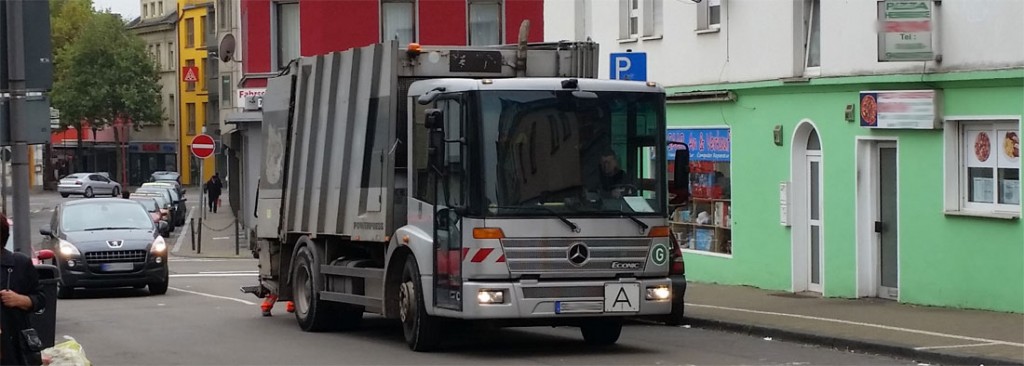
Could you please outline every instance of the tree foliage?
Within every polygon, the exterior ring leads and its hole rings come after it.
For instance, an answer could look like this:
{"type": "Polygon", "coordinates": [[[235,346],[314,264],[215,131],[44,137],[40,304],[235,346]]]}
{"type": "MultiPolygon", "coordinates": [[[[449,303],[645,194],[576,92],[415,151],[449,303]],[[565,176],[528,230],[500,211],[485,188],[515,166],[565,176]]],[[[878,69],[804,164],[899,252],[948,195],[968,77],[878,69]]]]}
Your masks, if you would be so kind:
{"type": "Polygon", "coordinates": [[[51,40],[53,52],[59,61],[61,52],[75,41],[96,14],[93,8],[92,0],[50,0],[51,34],[51,40]]]}

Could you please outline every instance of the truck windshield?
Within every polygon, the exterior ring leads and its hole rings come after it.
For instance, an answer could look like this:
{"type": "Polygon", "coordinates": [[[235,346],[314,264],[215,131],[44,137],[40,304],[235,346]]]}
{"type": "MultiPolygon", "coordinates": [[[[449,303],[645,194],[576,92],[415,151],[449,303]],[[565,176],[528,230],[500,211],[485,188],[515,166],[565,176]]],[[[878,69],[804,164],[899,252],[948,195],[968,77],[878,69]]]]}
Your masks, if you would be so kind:
{"type": "Polygon", "coordinates": [[[665,141],[664,96],[656,93],[600,91],[575,95],[570,91],[501,91],[479,91],[480,134],[479,145],[475,147],[483,158],[480,167],[483,177],[478,183],[483,190],[482,197],[471,210],[486,216],[531,216],[559,214],[569,216],[660,216],[665,214],[666,199],[664,147],[665,141]],[[546,210],[528,209],[542,205],[546,210]]]}

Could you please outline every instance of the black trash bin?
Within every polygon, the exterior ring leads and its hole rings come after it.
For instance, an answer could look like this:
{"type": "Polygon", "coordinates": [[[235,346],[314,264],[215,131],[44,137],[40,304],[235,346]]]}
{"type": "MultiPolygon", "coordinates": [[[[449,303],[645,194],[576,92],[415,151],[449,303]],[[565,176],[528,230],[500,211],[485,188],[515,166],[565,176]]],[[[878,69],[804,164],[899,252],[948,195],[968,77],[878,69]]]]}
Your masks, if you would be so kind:
{"type": "Polygon", "coordinates": [[[44,346],[48,348],[54,346],[55,342],[56,315],[57,307],[57,290],[59,278],[59,271],[56,266],[45,264],[39,264],[35,266],[39,276],[39,282],[43,289],[46,299],[45,308],[39,312],[33,314],[31,318],[32,327],[35,328],[44,346]]]}

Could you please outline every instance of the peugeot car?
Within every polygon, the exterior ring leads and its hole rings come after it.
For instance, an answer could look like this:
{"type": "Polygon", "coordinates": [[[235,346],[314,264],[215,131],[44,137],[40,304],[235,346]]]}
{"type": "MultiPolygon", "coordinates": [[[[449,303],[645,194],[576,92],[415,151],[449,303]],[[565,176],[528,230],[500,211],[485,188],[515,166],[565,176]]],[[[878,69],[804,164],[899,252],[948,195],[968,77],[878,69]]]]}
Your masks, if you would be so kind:
{"type": "Polygon", "coordinates": [[[144,206],[134,200],[115,198],[79,200],[62,203],[55,208],[50,225],[39,229],[45,240],[42,247],[56,252],[60,278],[58,285],[58,298],[72,297],[76,288],[101,288],[133,286],[137,288],[148,286],[150,294],[165,294],[168,287],[167,245],[160,233],[165,230],[166,222],[154,223],[144,206]]]}

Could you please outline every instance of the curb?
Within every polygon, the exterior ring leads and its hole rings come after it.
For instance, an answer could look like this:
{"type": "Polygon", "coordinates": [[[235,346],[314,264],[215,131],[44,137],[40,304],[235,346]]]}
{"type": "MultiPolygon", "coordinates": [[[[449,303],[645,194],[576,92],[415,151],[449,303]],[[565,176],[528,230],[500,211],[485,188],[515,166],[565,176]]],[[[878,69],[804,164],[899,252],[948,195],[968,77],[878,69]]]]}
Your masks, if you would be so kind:
{"type": "Polygon", "coordinates": [[[251,255],[247,255],[249,250],[242,250],[239,255],[229,254],[220,255],[216,254],[209,255],[205,254],[185,253],[180,252],[178,253],[172,253],[172,255],[177,257],[192,258],[200,258],[223,259],[254,259],[251,255]]]}
{"type": "Polygon", "coordinates": [[[1023,365],[1020,361],[978,356],[962,356],[923,350],[917,350],[911,347],[878,343],[811,333],[792,331],[776,328],[687,316],[685,322],[693,327],[708,329],[714,329],[758,336],[769,336],[779,339],[840,349],[846,349],[888,355],[913,360],[948,365],[1023,365]]]}

